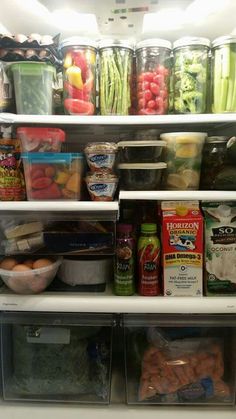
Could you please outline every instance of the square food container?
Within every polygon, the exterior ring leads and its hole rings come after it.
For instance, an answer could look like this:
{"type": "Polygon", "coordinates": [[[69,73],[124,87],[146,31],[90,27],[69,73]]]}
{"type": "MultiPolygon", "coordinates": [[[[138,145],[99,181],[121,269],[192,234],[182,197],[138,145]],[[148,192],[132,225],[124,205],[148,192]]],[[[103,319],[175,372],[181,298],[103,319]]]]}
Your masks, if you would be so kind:
{"type": "Polygon", "coordinates": [[[120,162],[125,163],[155,163],[161,161],[163,149],[166,145],[166,141],[160,141],[122,141],[117,144],[119,151],[119,158],[120,162]]]}
{"type": "Polygon", "coordinates": [[[54,313],[26,313],[1,313],[1,351],[3,384],[3,400],[57,402],[92,403],[109,404],[110,398],[111,366],[112,354],[112,336],[113,316],[109,314],[87,314],[83,315],[54,313]]]}
{"type": "Polygon", "coordinates": [[[235,351],[236,323],[235,316],[203,315],[158,315],[146,314],[144,315],[124,315],[125,356],[126,386],[127,403],[143,405],[167,405],[222,406],[235,406],[235,386],[236,374],[235,351]]]}
{"type": "Polygon", "coordinates": [[[17,137],[19,137],[21,141],[22,152],[61,152],[62,143],[65,141],[65,133],[63,130],[56,128],[34,127],[18,127],[17,130],[17,137]]]}
{"type": "Polygon", "coordinates": [[[161,185],[162,175],[167,166],[166,163],[159,162],[161,163],[119,163],[118,167],[120,171],[120,179],[122,186],[125,190],[153,190],[160,189],[161,185]]]}
{"type": "Polygon", "coordinates": [[[27,200],[80,200],[81,195],[82,173],[82,167],[83,155],[80,153],[23,153],[22,156],[24,167],[27,195],[27,200]]]}
{"type": "Polygon", "coordinates": [[[51,115],[53,112],[53,79],[55,75],[55,68],[51,65],[45,63],[35,62],[23,62],[12,64],[9,69],[13,76],[16,105],[17,114],[40,115],[51,115]]]}

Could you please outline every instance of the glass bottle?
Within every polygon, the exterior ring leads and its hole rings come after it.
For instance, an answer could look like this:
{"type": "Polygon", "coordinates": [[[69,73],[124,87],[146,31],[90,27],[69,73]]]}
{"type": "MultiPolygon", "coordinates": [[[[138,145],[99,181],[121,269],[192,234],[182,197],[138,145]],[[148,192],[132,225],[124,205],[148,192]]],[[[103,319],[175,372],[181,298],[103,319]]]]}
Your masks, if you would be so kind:
{"type": "Polygon", "coordinates": [[[115,255],[114,278],[114,291],[116,295],[124,296],[133,295],[135,291],[135,269],[134,258],[135,244],[134,239],[132,236],[133,226],[130,224],[118,224],[117,227],[116,253],[115,255]]]}

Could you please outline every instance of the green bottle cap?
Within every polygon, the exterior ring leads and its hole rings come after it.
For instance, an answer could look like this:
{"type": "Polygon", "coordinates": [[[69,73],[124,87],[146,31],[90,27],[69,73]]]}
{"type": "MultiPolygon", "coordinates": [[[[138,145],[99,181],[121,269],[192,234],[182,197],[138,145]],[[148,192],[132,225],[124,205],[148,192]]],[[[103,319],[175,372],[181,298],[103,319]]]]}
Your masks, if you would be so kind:
{"type": "Polygon", "coordinates": [[[143,223],[145,224],[141,224],[141,232],[144,233],[156,233],[157,231],[157,224],[151,223],[143,223]]]}

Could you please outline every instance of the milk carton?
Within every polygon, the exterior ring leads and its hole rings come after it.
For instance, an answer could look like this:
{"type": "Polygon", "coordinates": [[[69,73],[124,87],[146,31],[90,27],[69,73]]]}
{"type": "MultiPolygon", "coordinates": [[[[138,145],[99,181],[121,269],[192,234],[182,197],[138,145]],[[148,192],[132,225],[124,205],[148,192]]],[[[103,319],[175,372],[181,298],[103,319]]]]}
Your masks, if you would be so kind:
{"type": "Polygon", "coordinates": [[[203,264],[203,218],[199,208],[198,201],[168,201],[162,203],[162,232],[163,270],[164,296],[202,296],[203,280],[202,276],[203,264]]]}
{"type": "Polygon", "coordinates": [[[205,258],[204,281],[206,293],[208,295],[230,295],[236,293],[236,202],[227,202],[227,204],[219,202],[207,203],[203,203],[203,208],[205,219],[205,258]]]}

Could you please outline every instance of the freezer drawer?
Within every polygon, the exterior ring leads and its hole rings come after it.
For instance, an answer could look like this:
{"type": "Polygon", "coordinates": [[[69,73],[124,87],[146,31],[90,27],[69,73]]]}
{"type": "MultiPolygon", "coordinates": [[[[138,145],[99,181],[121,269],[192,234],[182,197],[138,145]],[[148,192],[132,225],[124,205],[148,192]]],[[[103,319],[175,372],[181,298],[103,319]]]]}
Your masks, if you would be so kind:
{"type": "Polygon", "coordinates": [[[236,347],[236,316],[221,316],[179,315],[175,316],[165,315],[124,315],[124,322],[126,392],[128,404],[163,405],[235,405],[235,389],[236,367],[235,359],[236,347]]]}
{"type": "Polygon", "coordinates": [[[112,357],[112,331],[114,322],[112,315],[85,315],[36,313],[1,313],[1,336],[3,399],[9,400],[60,402],[95,403],[108,404],[110,400],[111,363],[112,357]]]}

